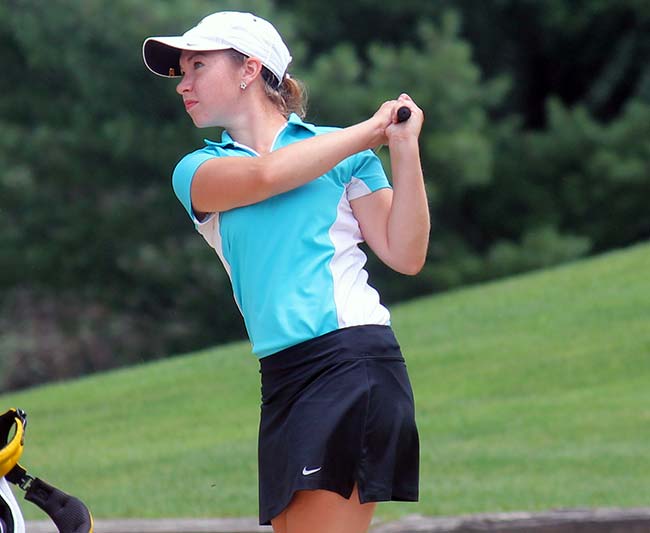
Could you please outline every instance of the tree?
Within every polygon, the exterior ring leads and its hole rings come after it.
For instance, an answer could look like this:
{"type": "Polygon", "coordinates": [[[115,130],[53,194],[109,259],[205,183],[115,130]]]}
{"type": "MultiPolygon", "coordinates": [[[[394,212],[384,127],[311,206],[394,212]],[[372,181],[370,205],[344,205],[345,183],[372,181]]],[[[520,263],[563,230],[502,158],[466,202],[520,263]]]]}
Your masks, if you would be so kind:
{"type": "MultiPolygon", "coordinates": [[[[218,9],[251,10],[275,22],[295,55],[290,72],[308,83],[311,101],[308,121],[343,126],[368,117],[382,101],[408,91],[426,112],[421,147],[433,222],[429,258],[422,274],[412,279],[392,273],[370,255],[371,278],[388,303],[430,292],[560,262],[650,237],[650,224],[644,203],[648,196],[650,77],[650,8],[640,1],[496,0],[490,2],[409,0],[396,4],[360,1],[325,4],[295,0],[220,1],[218,9]]],[[[145,35],[177,34],[217,8],[211,0],[136,1],[6,0],[0,4],[0,52],[2,59],[0,114],[0,295],[0,387],[14,387],[180,352],[243,337],[244,329],[226,275],[212,251],[201,241],[170,190],[170,173],[179,158],[219,131],[196,131],[174,94],[174,83],[161,81],[143,68],[140,50],[145,35]]],[[[387,164],[387,150],[378,152],[387,164]]]]}
{"type": "Polygon", "coordinates": [[[648,60],[650,56],[650,5],[646,2],[635,0],[547,0],[543,2],[532,0],[500,0],[488,2],[477,2],[470,0],[445,0],[442,5],[454,5],[463,15],[463,36],[474,44],[475,60],[487,77],[506,73],[513,79],[512,91],[502,112],[522,114],[526,127],[537,129],[546,126],[546,103],[549,97],[559,98],[566,106],[583,105],[598,119],[611,120],[617,117],[631,98],[650,98],[648,60]]]}
{"type": "MultiPolygon", "coordinates": [[[[3,172],[0,176],[0,248],[12,251],[0,255],[3,327],[0,348],[4,368],[12,367],[2,375],[7,386],[56,378],[56,361],[81,359],[81,363],[67,365],[72,373],[124,364],[243,335],[243,326],[230,297],[225,274],[213,268],[214,258],[194,240],[193,229],[171,195],[170,171],[182,153],[201,143],[201,132],[195,131],[173,93],[173,82],[164,86],[144,69],[139,52],[145,35],[175,32],[196,22],[201,13],[209,13],[214,6],[208,1],[145,4],[132,0],[70,2],[55,0],[44,5],[33,0],[9,0],[0,4],[0,46],[3,56],[0,156],[3,172]],[[18,362],[36,361],[40,371],[18,362]],[[48,338],[38,332],[57,331],[48,338]],[[85,342],[69,342],[85,336],[85,342]]],[[[271,9],[267,2],[256,2],[260,9],[271,9]]]]}

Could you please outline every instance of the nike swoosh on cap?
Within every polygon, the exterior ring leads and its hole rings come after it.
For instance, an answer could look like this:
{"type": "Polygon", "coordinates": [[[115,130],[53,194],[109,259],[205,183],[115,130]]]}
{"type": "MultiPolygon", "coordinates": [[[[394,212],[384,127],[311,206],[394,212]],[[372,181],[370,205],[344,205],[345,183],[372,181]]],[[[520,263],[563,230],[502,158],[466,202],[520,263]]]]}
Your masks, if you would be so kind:
{"type": "Polygon", "coordinates": [[[302,471],[302,475],[304,476],[308,476],[317,472],[321,470],[322,467],[320,467],[313,469],[307,469],[307,467],[304,467],[302,471]]]}

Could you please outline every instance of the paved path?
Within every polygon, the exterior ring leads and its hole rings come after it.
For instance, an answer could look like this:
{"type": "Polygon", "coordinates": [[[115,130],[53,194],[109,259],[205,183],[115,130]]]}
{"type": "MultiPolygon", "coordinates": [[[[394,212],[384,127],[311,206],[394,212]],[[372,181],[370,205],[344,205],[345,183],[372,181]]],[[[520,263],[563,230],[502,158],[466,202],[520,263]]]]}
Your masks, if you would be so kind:
{"type": "MultiPolygon", "coordinates": [[[[153,520],[139,519],[107,520],[95,520],[94,533],[255,533],[259,532],[272,533],[272,528],[259,526],[257,519],[240,519],[157,519],[153,520]]],[[[56,527],[49,521],[26,522],[26,533],[57,533],[56,527]]]]}
{"type": "MultiPolygon", "coordinates": [[[[650,508],[628,509],[614,509],[569,509],[537,513],[509,513],[472,515],[461,517],[425,517],[418,515],[412,515],[393,522],[374,521],[369,533],[478,533],[482,532],[501,533],[650,533],[650,508]]],[[[259,526],[256,518],[242,518],[240,519],[169,519],[147,520],[96,520],[94,533],[272,533],[272,528],[259,526]]],[[[26,523],[26,533],[57,533],[56,529],[50,521],[32,521],[26,523]]]]}

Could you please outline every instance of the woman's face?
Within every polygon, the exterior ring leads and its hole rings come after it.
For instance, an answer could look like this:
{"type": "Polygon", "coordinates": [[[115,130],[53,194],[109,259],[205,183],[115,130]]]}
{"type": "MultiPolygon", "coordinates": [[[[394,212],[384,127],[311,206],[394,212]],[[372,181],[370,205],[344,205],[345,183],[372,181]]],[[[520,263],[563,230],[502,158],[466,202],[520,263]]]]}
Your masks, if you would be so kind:
{"type": "Polygon", "coordinates": [[[234,103],[240,96],[241,70],[226,51],[199,52],[189,51],[183,51],[180,60],[181,72],[183,77],[176,89],[182,97],[186,110],[197,127],[201,128],[227,125],[229,115],[236,112],[234,103]]]}

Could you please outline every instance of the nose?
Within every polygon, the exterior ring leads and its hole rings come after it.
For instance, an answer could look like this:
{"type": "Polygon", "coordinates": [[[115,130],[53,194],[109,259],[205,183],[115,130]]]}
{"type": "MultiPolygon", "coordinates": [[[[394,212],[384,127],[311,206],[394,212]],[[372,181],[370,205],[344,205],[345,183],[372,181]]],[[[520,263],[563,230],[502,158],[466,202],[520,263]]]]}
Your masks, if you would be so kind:
{"type": "Polygon", "coordinates": [[[187,75],[188,74],[184,74],[180,82],[177,84],[176,88],[176,92],[180,95],[181,95],[185,92],[189,91],[191,87],[191,83],[187,75]]]}

